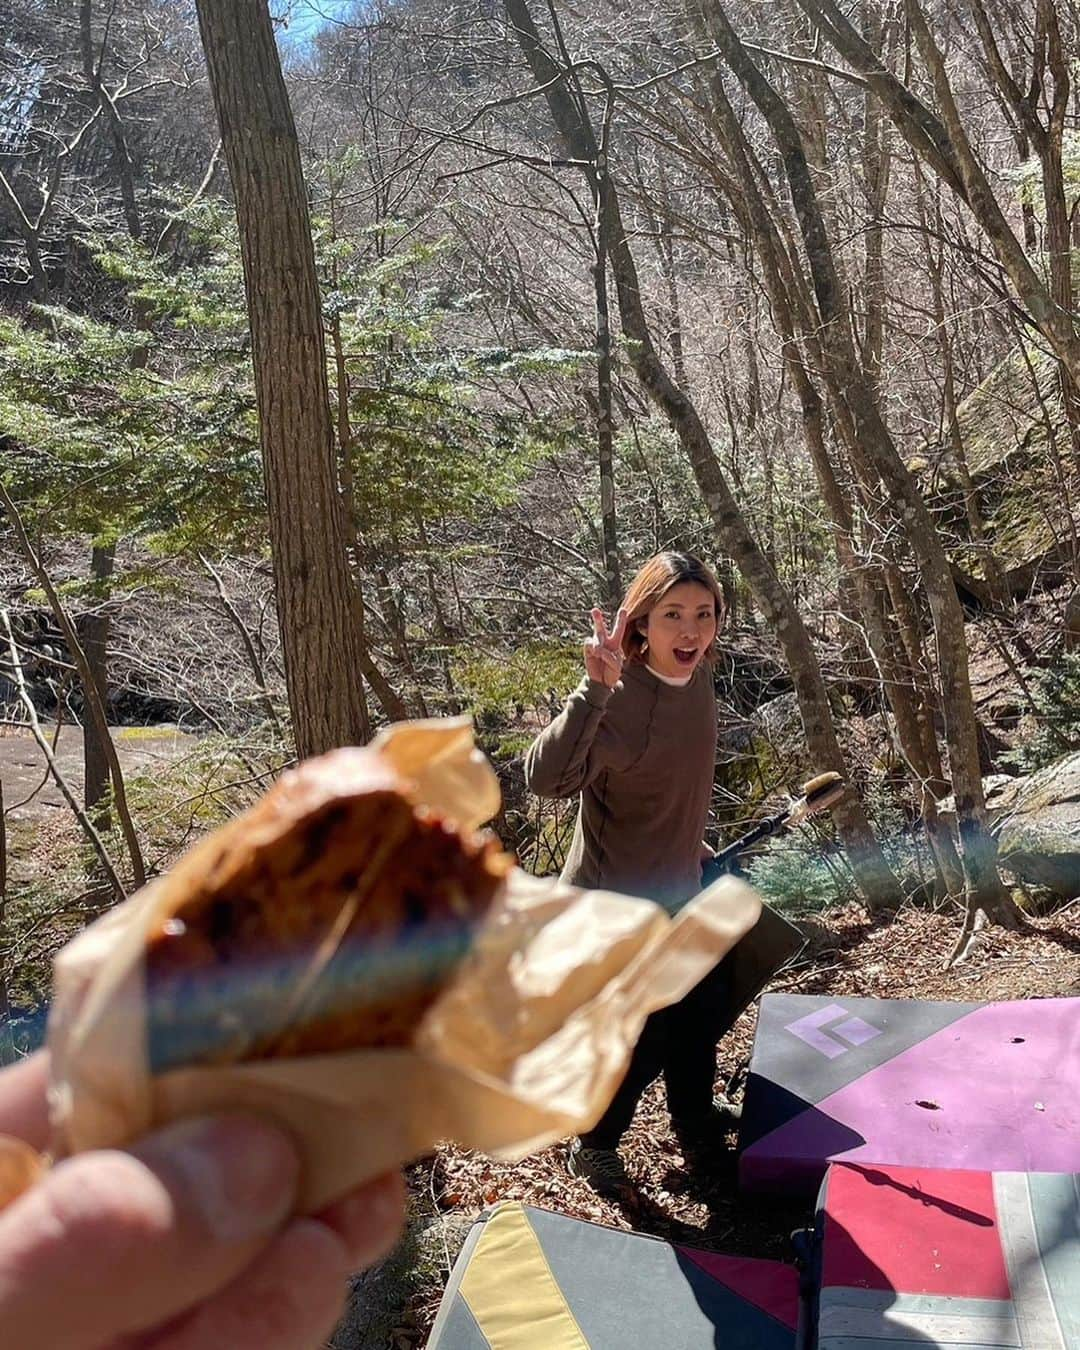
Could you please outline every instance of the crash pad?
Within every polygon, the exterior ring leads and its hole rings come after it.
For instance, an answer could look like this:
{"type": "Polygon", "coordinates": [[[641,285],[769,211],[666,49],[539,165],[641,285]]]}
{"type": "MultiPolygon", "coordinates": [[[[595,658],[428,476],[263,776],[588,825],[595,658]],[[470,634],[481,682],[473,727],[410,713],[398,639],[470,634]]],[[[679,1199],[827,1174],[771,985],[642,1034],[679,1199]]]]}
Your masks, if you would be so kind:
{"type": "Polygon", "coordinates": [[[505,1202],[482,1214],[470,1232],[452,1272],[428,1345],[430,1350],[654,1350],[668,1346],[686,1350],[794,1350],[799,1306],[798,1276],[794,1267],[778,1262],[720,1255],[572,1218],[516,1202],[505,1202]]]}
{"type": "Polygon", "coordinates": [[[986,1003],[937,1002],[775,994],[761,1000],[740,1131],[739,1179],[747,1189],[814,1192],[830,1160],[996,1171],[1080,1172],[1080,999],[1047,999],[986,1003]]]}
{"type": "Polygon", "coordinates": [[[962,1347],[966,1350],[1080,1350],[1080,1177],[1073,1174],[963,1171],[921,1168],[877,1167],[843,1163],[830,1167],[820,1193],[812,1264],[819,1292],[808,1322],[818,1350],[945,1350],[962,1347]]]}

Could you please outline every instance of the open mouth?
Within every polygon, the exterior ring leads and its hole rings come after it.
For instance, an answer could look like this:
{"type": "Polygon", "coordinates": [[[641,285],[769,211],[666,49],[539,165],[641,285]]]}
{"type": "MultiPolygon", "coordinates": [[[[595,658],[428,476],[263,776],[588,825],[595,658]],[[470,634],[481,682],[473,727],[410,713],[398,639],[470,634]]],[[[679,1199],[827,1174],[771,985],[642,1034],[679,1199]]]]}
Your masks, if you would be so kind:
{"type": "Polygon", "coordinates": [[[680,665],[692,665],[697,658],[699,649],[696,647],[691,648],[674,648],[673,653],[676,660],[680,665]]]}

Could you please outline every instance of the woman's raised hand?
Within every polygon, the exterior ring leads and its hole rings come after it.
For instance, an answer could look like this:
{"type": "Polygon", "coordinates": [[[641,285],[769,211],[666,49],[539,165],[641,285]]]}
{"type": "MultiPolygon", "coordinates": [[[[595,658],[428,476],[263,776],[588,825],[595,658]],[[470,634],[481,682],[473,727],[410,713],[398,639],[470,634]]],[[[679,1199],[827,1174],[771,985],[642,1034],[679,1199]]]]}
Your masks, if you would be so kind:
{"type": "Polygon", "coordinates": [[[595,633],[584,642],[584,657],[586,672],[590,680],[601,683],[610,688],[615,686],[621,677],[624,660],[622,642],[627,624],[627,613],[622,607],[617,612],[614,629],[609,633],[604,615],[600,609],[594,608],[591,612],[595,633]]]}

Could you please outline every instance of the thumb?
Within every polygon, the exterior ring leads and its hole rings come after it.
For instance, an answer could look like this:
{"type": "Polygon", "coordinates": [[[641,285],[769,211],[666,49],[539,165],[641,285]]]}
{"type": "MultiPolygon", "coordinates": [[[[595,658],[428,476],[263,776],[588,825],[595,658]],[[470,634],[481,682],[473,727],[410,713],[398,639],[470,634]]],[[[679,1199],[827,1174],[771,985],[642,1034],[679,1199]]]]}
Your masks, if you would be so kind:
{"type": "Polygon", "coordinates": [[[130,1152],[113,1151],[82,1154],[63,1162],[0,1215],[0,1319],[6,1342],[25,1350],[92,1350],[125,1335],[150,1328],[196,1304],[236,1277],[290,1215],[295,1196],[300,1162],[289,1138],[269,1122],[237,1114],[184,1120],[149,1136],[130,1152]]]}

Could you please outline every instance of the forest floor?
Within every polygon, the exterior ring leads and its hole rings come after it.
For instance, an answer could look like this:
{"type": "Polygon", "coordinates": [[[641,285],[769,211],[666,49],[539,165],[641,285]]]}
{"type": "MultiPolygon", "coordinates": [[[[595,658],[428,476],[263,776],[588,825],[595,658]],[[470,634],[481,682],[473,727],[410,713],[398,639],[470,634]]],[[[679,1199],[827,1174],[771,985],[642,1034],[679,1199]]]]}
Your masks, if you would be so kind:
{"type": "MultiPolygon", "coordinates": [[[[638,1203],[621,1209],[567,1174],[565,1141],[512,1165],[447,1146],[409,1169],[410,1220],[405,1240],[387,1263],[355,1281],[349,1308],[332,1341],[334,1350],[419,1350],[426,1342],[450,1269],[473,1220],[487,1206],[511,1198],[576,1217],[722,1252],[775,1259],[789,1258],[788,1234],[810,1221],[809,1203],[741,1196],[735,1184],[734,1136],[708,1179],[691,1174],[669,1127],[660,1085],[647,1092],[622,1149],[638,1190],[638,1203]]],[[[1030,919],[1024,932],[983,929],[968,960],[950,971],[944,966],[959,933],[959,913],[906,905],[893,917],[872,922],[855,906],[831,909],[801,923],[810,938],[805,954],[770,987],[775,991],[846,996],[971,1001],[1080,996],[1080,900],[1049,915],[1030,919]]],[[[171,727],[125,728],[117,740],[125,771],[158,774],[191,749],[191,738],[171,727]]],[[[31,793],[45,775],[39,750],[25,733],[0,734],[0,774],[9,808],[31,793]]],[[[752,1048],[757,1013],[750,1009],[719,1045],[718,1085],[739,1100],[752,1048]]],[[[60,795],[51,783],[11,817],[34,825],[43,847],[55,851],[59,834],[76,834],[60,795]]],[[[77,728],[64,727],[57,747],[61,766],[77,791],[81,780],[81,744],[77,728]]],[[[35,857],[12,859],[22,870],[41,861],[35,857]]]]}
{"type": "MultiPolygon", "coordinates": [[[[735,1185],[734,1154],[720,1160],[709,1180],[691,1175],[668,1125],[661,1086],[655,1084],[643,1101],[622,1149],[628,1169],[639,1190],[640,1202],[625,1208],[597,1196],[586,1184],[567,1175],[565,1142],[512,1165],[448,1146],[410,1170],[412,1216],[408,1241],[382,1272],[357,1282],[352,1303],[333,1343],[337,1350],[411,1349],[425,1345],[450,1267],[474,1217],[485,1207],[502,1200],[518,1200],[575,1217],[726,1253],[789,1260],[788,1234],[811,1221],[810,1203],[741,1195],[735,1185]]],[[[1080,995],[1080,901],[1047,916],[1030,919],[1025,932],[983,929],[968,960],[950,970],[944,969],[959,932],[959,916],[906,906],[894,917],[872,922],[855,906],[830,911],[805,924],[811,939],[805,955],[771,987],[778,992],[971,1002],[1080,995]]],[[[718,1084],[738,1100],[750,1058],[756,1015],[751,1009],[720,1044],[718,1084]]]]}
{"type": "MultiPolygon", "coordinates": [[[[14,820],[31,820],[41,823],[62,819],[64,828],[70,828],[67,818],[70,809],[50,774],[42,752],[30,733],[23,727],[0,727],[0,773],[6,809],[14,820]]],[[[159,726],[112,727],[111,732],[123,772],[127,778],[137,773],[151,773],[175,761],[197,742],[194,736],[170,724],[159,726]]],[[[83,730],[80,726],[66,722],[58,731],[49,725],[43,728],[60,772],[78,798],[82,799],[84,772],[83,730]]]]}

